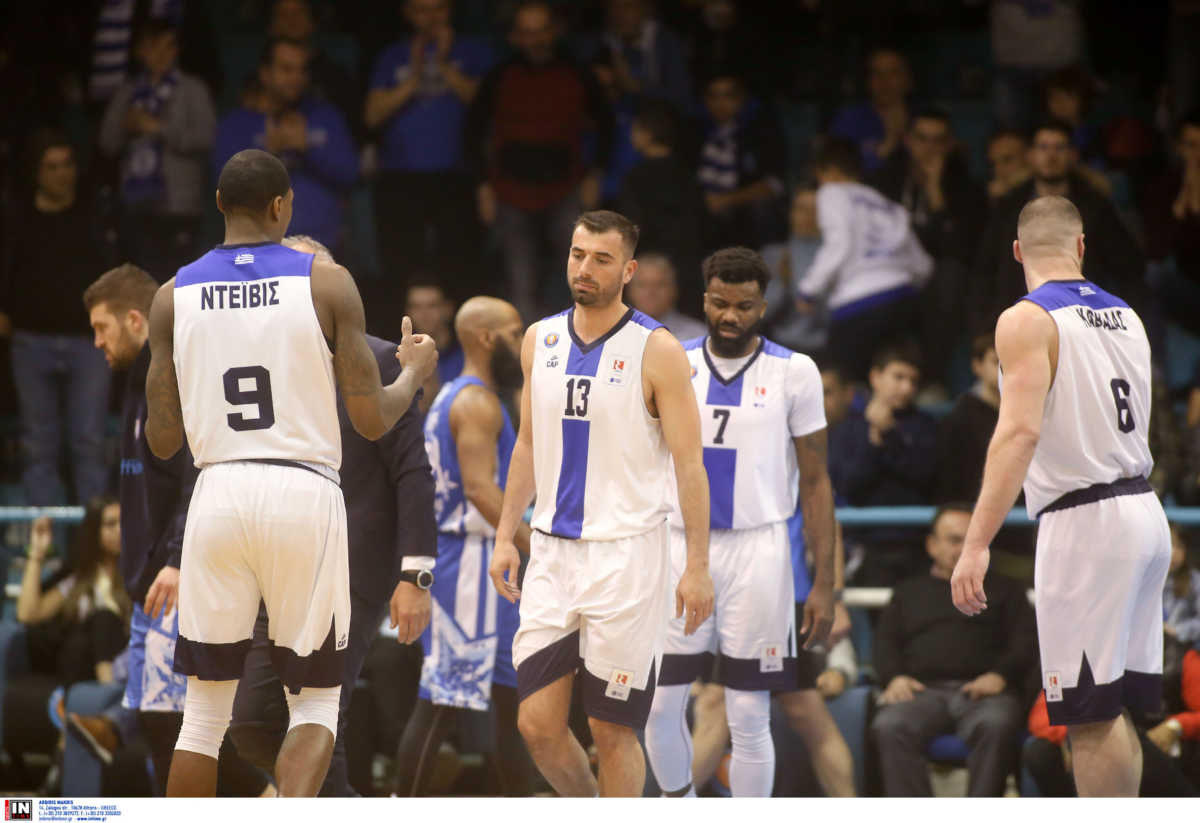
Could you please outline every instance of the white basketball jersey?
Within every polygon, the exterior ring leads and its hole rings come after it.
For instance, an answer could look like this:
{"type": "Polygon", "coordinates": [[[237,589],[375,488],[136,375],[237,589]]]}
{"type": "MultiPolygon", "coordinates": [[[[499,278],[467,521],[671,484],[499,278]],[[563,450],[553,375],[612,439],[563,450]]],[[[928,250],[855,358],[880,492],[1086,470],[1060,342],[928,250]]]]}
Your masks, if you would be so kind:
{"type": "Polygon", "coordinates": [[[532,527],[563,539],[614,540],[643,534],[664,522],[668,510],[667,489],[671,460],[658,421],[647,412],[642,380],[642,362],[647,338],[662,324],[631,308],[607,334],[585,346],[573,332],[573,309],[538,322],[530,381],[536,498],[532,527]]]}
{"type": "Polygon", "coordinates": [[[1040,439],[1024,483],[1028,512],[1033,517],[1064,494],[1125,478],[1148,477],[1153,465],[1147,438],[1151,401],[1151,365],[1149,344],[1141,319],[1123,300],[1084,280],[1050,281],[1024,297],[1048,311],[1058,328],[1058,361],[1053,383],[1047,397],[1040,439]]]}
{"type": "MultiPolygon", "coordinates": [[[[812,359],[761,337],[757,349],[735,375],[723,375],[718,368],[721,362],[708,351],[705,336],[684,343],[692,369],[692,382],[700,410],[704,458],[710,493],[710,526],[714,529],[750,529],[789,519],[796,510],[799,474],[793,439],[826,428],[820,373],[812,359]]],[[[673,507],[670,519],[673,525],[684,526],[673,481],[670,497],[673,507]]]]}
{"type": "Polygon", "coordinates": [[[310,288],[312,256],[272,243],[230,247],[218,247],[177,272],[174,295],[174,356],[186,433],[197,466],[248,459],[290,460],[324,466],[336,473],[342,458],[332,358],[317,317],[310,288]]]}

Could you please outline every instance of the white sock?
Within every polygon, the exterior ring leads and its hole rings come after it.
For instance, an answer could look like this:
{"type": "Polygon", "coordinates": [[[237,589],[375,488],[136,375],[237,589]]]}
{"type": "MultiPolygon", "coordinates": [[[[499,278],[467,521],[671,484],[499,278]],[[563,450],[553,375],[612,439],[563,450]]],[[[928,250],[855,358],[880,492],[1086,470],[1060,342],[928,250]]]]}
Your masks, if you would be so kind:
{"type": "MultiPolygon", "coordinates": [[[[689,689],[688,685],[659,686],[655,688],[652,706],[645,730],[645,748],[648,760],[658,784],[666,794],[674,793],[690,786],[692,779],[691,769],[693,753],[691,736],[686,719],[686,706],[689,689]]],[[[695,796],[694,787],[690,791],[690,796],[695,796]]]]}
{"type": "Polygon", "coordinates": [[[727,719],[732,741],[732,757],[729,771],[731,794],[735,797],[769,797],[772,792],[775,767],[775,753],[770,731],[770,694],[766,691],[744,691],[727,688],[725,694],[727,719]]]}

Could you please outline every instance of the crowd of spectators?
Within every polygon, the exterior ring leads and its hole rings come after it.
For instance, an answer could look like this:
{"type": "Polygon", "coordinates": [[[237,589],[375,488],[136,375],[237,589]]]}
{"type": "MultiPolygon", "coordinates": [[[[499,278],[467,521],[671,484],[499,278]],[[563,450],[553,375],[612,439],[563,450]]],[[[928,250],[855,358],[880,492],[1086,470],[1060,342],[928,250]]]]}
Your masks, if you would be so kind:
{"type": "MultiPolygon", "coordinates": [[[[857,649],[884,695],[872,735],[886,756],[881,782],[888,792],[926,791],[918,756],[929,735],[957,730],[973,747],[970,788],[979,794],[1001,791],[1037,677],[1035,655],[1015,638],[1033,635],[1018,587],[985,625],[968,630],[943,592],[968,501],[975,497],[999,402],[998,364],[990,333],[997,314],[1023,293],[1023,275],[1011,252],[1017,213],[1034,196],[1063,193],[1080,208],[1087,237],[1086,276],[1128,300],[1148,324],[1155,354],[1154,488],[1184,505],[1200,502],[1200,357],[1200,94],[1193,43],[1200,16],[1189,2],[1156,11],[1072,0],[897,0],[893,2],[682,0],[323,2],[319,0],[99,0],[80,4],[20,4],[0,33],[0,336],[12,357],[0,410],[19,419],[19,436],[21,501],[37,505],[103,500],[116,472],[103,447],[111,377],[93,343],[78,296],[103,270],[129,260],[163,281],[222,236],[212,200],[216,172],[239,149],[262,147],[284,159],[296,194],[291,231],[323,242],[357,277],[374,333],[395,336],[402,310],[437,341],[442,356],[423,403],[463,364],[451,325],[455,303],[477,292],[504,295],[528,320],[566,305],[562,260],[578,213],[604,204],[641,225],[640,270],[626,298],[684,338],[702,334],[700,261],[719,246],[760,248],[772,272],[764,333],[820,361],[830,433],[830,470],[840,505],[945,505],[928,536],[916,528],[846,529],[850,585],[896,586],[896,600],[876,621],[875,649],[857,649]],[[1110,30],[1139,33],[1136,56],[1110,30]]],[[[1198,578],[1182,550],[1168,584],[1170,649],[1178,647],[1173,715],[1145,721],[1146,738],[1168,755],[1199,736],[1198,578]]],[[[1039,724],[1030,717],[1048,792],[1064,792],[1061,736],[1039,724]]],[[[22,591],[21,620],[39,619],[64,583],[37,596],[22,591]]],[[[1028,556],[1028,540],[1008,535],[1005,544],[1028,556]]]]}

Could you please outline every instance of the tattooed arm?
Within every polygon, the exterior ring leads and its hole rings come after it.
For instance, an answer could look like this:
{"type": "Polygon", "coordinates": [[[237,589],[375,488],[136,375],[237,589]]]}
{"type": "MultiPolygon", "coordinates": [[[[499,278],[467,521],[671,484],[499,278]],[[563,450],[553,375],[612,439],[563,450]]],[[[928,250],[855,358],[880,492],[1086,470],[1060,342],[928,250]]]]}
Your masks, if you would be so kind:
{"type": "Polygon", "coordinates": [[[147,418],[145,434],[151,452],[161,460],[168,460],[178,452],[184,443],[184,430],[178,384],[173,355],[174,293],[174,277],[158,290],[152,304],[150,316],[149,341],[151,349],[151,360],[146,380],[147,418]]]}
{"type": "Polygon", "coordinates": [[[382,387],[378,364],[365,338],[365,317],[361,299],[350,273],[341,265],[313,261],[311,286],[314,303],[325,337],[333,343],[335,377],[350,420],[355,430],[368,440],[377,440],[392,428],[409,407],[425,379],[436,367],[438,350],[428,335],[412,335],[409,317],[402,318],[402,338],[395,354],[403,369],[395,381],[382,387]]]}

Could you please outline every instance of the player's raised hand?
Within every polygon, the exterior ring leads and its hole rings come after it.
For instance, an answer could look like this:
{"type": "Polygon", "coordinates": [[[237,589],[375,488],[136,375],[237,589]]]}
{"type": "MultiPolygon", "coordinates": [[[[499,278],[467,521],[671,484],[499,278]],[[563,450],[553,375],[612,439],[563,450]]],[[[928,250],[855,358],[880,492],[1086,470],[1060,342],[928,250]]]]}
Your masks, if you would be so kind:
{"type": "Polygon", "coordinates": [[[952,596],[954,604],[961,612],[970,616],[977,615],[987,608],[987,600],[984,591],[983,584],[990,560],[990,551],[987,547],[975,548],[965,546],[952,574],[951,583],[952,596]]]}
{"type": "Polygon", "coordinates": [[[412,334],[412,320],[407,315],[402,318],[402,331],[401,340],[397,348],[396,357],[404,369],[414,369],[422,381],[433,373],[438,360],[438,354],[436,346],[431,336],[422,334],[412,334]]]}
{"type": "Polygon", "coordinates": [[[686,569],[680,579],[676,592],[676,618],[685,617],[685,635],[692,635],[712,613],[714,600],[714,590],[710,574],[706,568],[693,567],[686,569]]]}
{"type": "Polygon", "coordinates": [[[518,581],[520,566],[520,555],[515,545],[510,541],[502,542],[498,540],[495,544],[492,558],[489,568],[489,574],[498,593],[511,603],[516,603],[521,594],[518,585],[518,581]]]}

